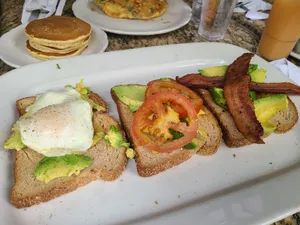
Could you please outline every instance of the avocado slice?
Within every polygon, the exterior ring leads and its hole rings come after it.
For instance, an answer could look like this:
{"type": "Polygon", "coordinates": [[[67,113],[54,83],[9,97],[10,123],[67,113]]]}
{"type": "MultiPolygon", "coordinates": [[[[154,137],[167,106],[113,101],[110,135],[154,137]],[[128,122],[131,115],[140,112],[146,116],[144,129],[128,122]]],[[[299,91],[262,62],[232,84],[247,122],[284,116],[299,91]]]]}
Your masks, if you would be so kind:
{"type": "Polygon", "coordinates": [[[224,108],[227,108],[226,103],[225,97],[224,96],[224,92],[222,88],[212,88],[211,90],[212,96],[217,105],[218,105],[224,108]]]}
{"type": "Polygon", "coordinates": [[[23,143],[21,138],[21,134],[19,130],[19,129],[16,128],[16,124],[14,124],[12,129],[12,133],[10,137],[6,140],[4,144],[4,148],[8,150],[11,149],[20,150],[26,147],[23,143]]]}
{"type": "Polygon", "coordinates": [[[37,180],[47,183],[56,178],[68,176],[72,176],[74,174],[79,175],[80,171],[89,166],[92,160],[92,158],[83,155],[75,154],[69,154],[71,155],[67,155],[55,157],[44,157],[39,163],[36,167],[34,171],[34,174],[37,180]]]}
{"type": "Polygon", "coordinates": [[[125,104],[128,105],[131,112],[135,112],[143,103],[144,101],[144,97],[147,86],[133,85],[126,86],[118,85],[119,86],[114,86],[112,89],[116,94],[119,99],[125,104]]]}
{"type": "Polygon", "coordinates": [[[110,143],[113,148],[119,148],[123,146],[128,148],[130,144],[124,141],[123,138],[121,131],[115,126],[113,125],[111,125],[109,130],[107,134],[107,135],[104,136],[104,140],[110,143]]]}
{"type": "Polygon", "coordinates": [[[198,71],[201,75],[210,77],[217,76],[224,76],[228,68],[228,66],[226,65],[220,65],[222,66],[217,66],[203,69],[199,69],[198,71]]]}
{"type": "MultiPolygon", "coordinates": [[[[194,149],[198,146],[197,143],[198,142],[197,139],[194,138],[191,142],[184,146],[183,148],[188,149],[194,149]]],[[[172,129],[169,129],[169,131],[172,135],[175,140],[180,138],[184,136],[181,132],[176,131],[172,129]]]]}
{"type": "MultiPolygon", "coordinates": [[[[227,109],[226,100],[224,96],[224,92],[222,88],[211,88],[211,91],[210,89],[213,98],[216,104],[224,108],[225,109],[227,109]]],[[[249,97],[253,100],[257,99],[256,98],[256,92],[254,91],[249,91],[249,97]]]]}
{"type": "Polygon", "coordinates": [[[274,95],[273,95],[255,100],[254,101],[254,107],[256,116],[258,120],[261,124],[264,129],[264,133],[271,133],[277,128],[276,124],[273,124],[268,121],[277,113],[282,110],[284,110],[288,108],[288,99],[286,95],[284,94],[276,94],[274,95]]]}
{"type": "MultiPolygon", "coordinates": [[[[248,72],[253,82],[264,82],[266,78],[266,73],[267,71],[262,68],[258,69],[258,65],[256,64],[250,64],[248,70],[248,72]]],[[[223,66],[219,66],[202,69],[198,70],[198,71],[201,75],[210,77],[217,76],[225,76],[228,66],[226,65],[221,65],[223,66]]]]}
{"type": "Polygon", "coordinates": [[[259,69],[257,69],[249,73],[249,74],[251,77],[251,79],[253,82],[262,83],[265,81],[266,77],[266,75],[267,71],[265,69],[261,68],[259,69]]]}
{"type": "Polygon", "coordinates": [[[256,94],[256,92],[254,91],[249,91],[249,96],[253,101],[257,99],[256,94]]]}

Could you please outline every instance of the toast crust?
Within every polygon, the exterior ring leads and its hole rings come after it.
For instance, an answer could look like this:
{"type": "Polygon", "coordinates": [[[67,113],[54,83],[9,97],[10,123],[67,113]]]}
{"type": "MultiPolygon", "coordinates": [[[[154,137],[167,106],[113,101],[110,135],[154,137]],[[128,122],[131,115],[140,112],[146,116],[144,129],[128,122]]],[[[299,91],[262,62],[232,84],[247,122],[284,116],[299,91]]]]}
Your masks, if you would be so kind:
{"type": "Polygon", "coordinates": [[[135,161],[136,161],[138,174],[143,177],[147,177],[155,175],[166,170],[182,163],[192,157],[192,155],[198,152],[202,155],[210,155],[214,154],[217,150],[220,144],[222,138],[221,130],[218,125],[217,121],[209,110],[205,108],[206,116],[210,119],[214,119],[214,124],[217,128],[217,132],[219,135],[214,143],[215,144],[207,143],[204,139],[200,139],[199,148],[194,150],[188,150],[180,149],[167,153],[162,153],[154,154],[150,151],[142,147],[135,143],[132,137],[132,119],[133,115],[130,111],[128,106],[121,101],[120,101],[115,92],[111,88],[111,95],[116,104],[121,123],[127,135],[127,139],[131,142],[136,152],[136,156],[135,161]],[[152,160],[152,162],[145,162],[150,161],[150,157],[152,160]]]}
{"type": "MultiPolygon", "coordinates": [[[[15,152],[14,175],[14,184],[11,190],[10,197],[12,203],[15,207],[20,208],[27,207],[45,202],[70,192],[95,180],[101,179],[105,181],[112,181],[116,179],[121,175],[125,168],[127,163],[127,158],[125,154],[127,148],[123,147],[116,149],[112,148],[109,144],[102,139],[98,143],[83,154],[92,157],[93,160],[90,166],[81,171],[80,175],[73,175],[69,177],[61,177],[53,180],[46,184],[43,182],[36,180],[34,176],[34,169],[37,164],[44,156],[29,148],[27,148],[15,152]],[[109,154],[111,157],[108,161],[100,160],[109,154]],[[112,158],[113,155],[116,158],[112,158]]],[[[119,128],[122,132],[124,139],[125,135],[117,121],[104,112],[95,112],[93,115],[93,125],[97,124],[102,126],[107,133],[110,125],[113,124],[119,128]]],[[[21,117],[25,112],[26,108],[36,100],[34,96],[17,100],[16,105],[18,111],[21,117]]],[[[107,109],[107,104],[101,97],[96,94],[91,92],[91,97],[94,101],[96,103],[107,109]]]]}

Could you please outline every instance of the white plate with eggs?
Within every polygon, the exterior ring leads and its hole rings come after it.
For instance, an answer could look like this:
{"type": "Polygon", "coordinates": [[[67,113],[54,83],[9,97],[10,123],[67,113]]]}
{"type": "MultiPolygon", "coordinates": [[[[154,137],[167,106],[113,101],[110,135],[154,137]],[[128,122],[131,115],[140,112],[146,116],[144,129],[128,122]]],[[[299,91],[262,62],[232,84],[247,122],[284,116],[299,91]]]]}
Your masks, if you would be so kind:
{"type": "MultiPolygon", "coordinates": [[[[27,37],[24,32],[25,25],[21,25],[5,33],[0,39],[0,59],[9,65],[16,68],[24,66],[29,64],[41,62],[42,61],[32,57],[27,51],[25,46],[26,46],[27,37]]],[[[83,51],[81,55],[85,55],[104,52],[108,45],[108,39],[106,33],[102,30],[93,26],[92,27],[92,31],[90,40],[87,48],[83,51]]]]}

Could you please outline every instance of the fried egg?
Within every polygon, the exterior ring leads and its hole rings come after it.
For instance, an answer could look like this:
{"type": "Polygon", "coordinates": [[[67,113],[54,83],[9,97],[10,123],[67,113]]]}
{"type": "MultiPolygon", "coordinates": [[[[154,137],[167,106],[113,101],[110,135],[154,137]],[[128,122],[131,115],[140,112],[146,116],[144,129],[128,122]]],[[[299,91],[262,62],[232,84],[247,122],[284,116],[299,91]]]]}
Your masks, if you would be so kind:
{"type": "Polygon", "coordinates": [[[51,91],[37,96],[36,101],[27,110],[27,115],[23,117],[17,122],[17,126],[20,130],[22,142],[28,147],[46,156],[60,156],[68,154],[83,152],[89,149],[93,142],[94,131],[92,121],[92,109],[89,103],[81,99],[80,94],[75,90],[69,88],[60,92],[51,91]]]}

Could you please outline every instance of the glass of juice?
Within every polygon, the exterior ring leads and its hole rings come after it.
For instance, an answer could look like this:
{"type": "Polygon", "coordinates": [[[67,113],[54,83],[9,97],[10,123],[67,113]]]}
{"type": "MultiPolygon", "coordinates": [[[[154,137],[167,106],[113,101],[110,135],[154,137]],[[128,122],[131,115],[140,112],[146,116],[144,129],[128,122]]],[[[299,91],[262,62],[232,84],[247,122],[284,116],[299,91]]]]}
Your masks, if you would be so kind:
{"type": "Polygon", "coordinates": [[[275,0],[273,5],[263,33],[258,47],[258,54],[267,60],[271,61],[287,57],[290,53],[297,42],[300,36],[300,0],[275,0]]]}
{"type": "Polygon", "coordinates": [[[218,40],[223,38],[228,26],[230,20],[237,2],[237,0],[203,0],[202,5],[201,18],[198,33],[203,37],[208,40],[213,41],[218,40]]]}

